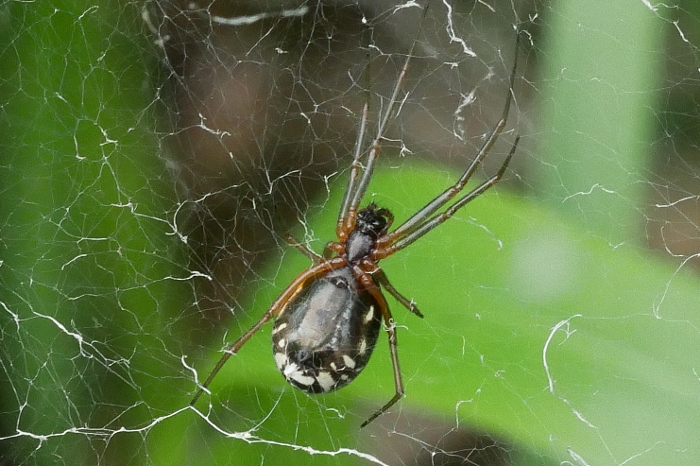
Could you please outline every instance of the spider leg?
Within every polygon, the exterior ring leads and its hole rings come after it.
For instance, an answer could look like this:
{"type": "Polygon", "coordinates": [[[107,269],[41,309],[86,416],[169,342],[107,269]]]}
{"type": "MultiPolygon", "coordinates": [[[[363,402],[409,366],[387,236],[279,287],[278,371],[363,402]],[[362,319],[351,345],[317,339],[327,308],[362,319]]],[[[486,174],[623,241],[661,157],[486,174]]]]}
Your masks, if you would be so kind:
{"type": "MultiPolygon", "coordinates": [[[[471,163],[456,183],[436,197],[392,232],[378,240],[378,246],[382,248],[395,242],[402,237],[412,234],[416,230],[434,214],[464,189],[466,185],[482,161],[489,152],[506,126],[513,95],[513,90],[517,66],[519,35],[516,35],[515,54],[513,67],[510,76],[508,93],[500,120],[488,136],[471,163]]],[[[475,191],[483,187],[479,194],[494,184],[501,177],[497,175],[495,181],[490,180],[477,187],[475,191]]],[[[516,141],[508,158],[504,163],[501,170],[507,165],[517,143],[516,141]]]]}
{"type": "Polygon", "coordinates": [[[288,244],[296,249],[300,252],[308,257],[317,264],[323,261],[323,257],[312,250],[302,243],[296,240],[293,236],[289,235],[285,238],[288,244]]]}
{"type": "Polygon", "coordinates": [[[425,317],[412,300],[408,299],[398,292],[390,282],[382,269],[374,264],[374,262],[366,261],[363,264],[368,273],[370,273],[376,281],[378,283],[391,294],[394,298],[411,312],[421,318],[425,317]]]}
{"type": "Polygon", "coordinates": [[[356,206],[351,218],[349,218],[349,212],[351,200],[354,196],[362,167],[360,160],[362,153],[363,138],[365,133],[368,116],[369,106],[369,98],[368,96],[363,107],[361,122],[357,140],[355,145],[353,162],[352,163],[347,187],[343,199],[340,210],[336,228],[336,235],[342,241],[347,238],[349,229],[345,226],[349,224],[354,225],[356,212],[356,206]]]}
{"type": "Polygon", "coordinates": [[[515,140],[509,154],[498,173],[488,180],[484,182],[462,197],[447,209],[443,212],[435,215],[423,223],[416,229],[406,236],[400,239],[393,244],[388,246],[382,250],[377,251],[377,256],[389,255],[410,245],[425,234],[450,218],[460,209],[471,201],[494,185],[500,180],[506,169],[517,147],[520,137],[518,136],[515,140]]]}
{"type": "MultiPolygon", "coordinates": [[[[413,55],[418,38],[421,32],[423,20],[421,20],[413,43],[398,77],[387,107],[381,117],[376,136],[371,144],[364,171],[361,170],[360,160],[362,153],[361,145],[367,118],[368,102],[365,103],[361,125],[361,132],[358,136],[348,187],[345,193],[336,229],[336,233],[341,242],[345,240],[349,232],[354,228],[358,207],[365,194],[373,174],[377,159],[380,153],[381,144],[384,138],[384,132],[391,118],[398,100],[398,96],[408,71],[410,61],[413,55]]],[[[425,6],[423,13],[423,19],[427,11],[425,6]]]]}
{"type": "Polygon", "coordinates": [[[344,254],[345,250],[344,243],[331,241],[325,245],[323,253],[323,258],[328,259],[332,258],[334,254],[336,255],[340,255],[344,254]]]}
{"type": "Polygon", "coordinates": [[[364,422],[359,426],[362,428],[366,426],[371,422],[390,408],[404,396],[404,390],[398,357],[395,324],[394,326],[393,319],[387,328],[387,332],[389,336],[389,342],[393,367],[396,392],[392,399],[374,413],[364,422]]]}
{"type": "Polygon", "coordinates": [[[200,387],[190,403],[192,407],[197,401],[230,357],[238,352],[241,348],[262,326],[273,318],[283,310],[292,299],[310,282],[316,279],[321,275],[337,269],[345,265],[346,261],[342,258],[337,258],[332,260],[317,264],[302,273],[294,279],[291,283],[273,303],[266,313],[246,332],[233,343],[218,362],[206,380],[200,387]]]}
{"type": "Polygon", "coordinates": [[[400,73],[393,91],[388,105],[380,121],[377,132],[377,135],[373,141],[368,155],[366,165],[355,191],[350,201],[348,208],[348,213],[351,214],[357,211],[358,206],[365,194],[370,181],[373,174],[377,159],[380,153],[381,144],[384,138],[384,131],[391,117],[403,82],[407,73],[415,42],[414,45],[409,53],[400,73]]]}
{"type": "MultiPolygon", "coordinates": [[[[386,301],[378,287],[373,282],[367,289],[377,301],[384,319],[388,336],[393,368],[395,388],[395,395],[386,404],[376,411],[365,421],[359,426],[362,428],[366,426],[371,422],[390,408],[404,396],[404,390],[398,355],[397,345],[396,328],[394,321],[386,301]]],[[[369,275],[363,273],[362,278],[367,277],[370,281],[374,282],[369,275]]]]}

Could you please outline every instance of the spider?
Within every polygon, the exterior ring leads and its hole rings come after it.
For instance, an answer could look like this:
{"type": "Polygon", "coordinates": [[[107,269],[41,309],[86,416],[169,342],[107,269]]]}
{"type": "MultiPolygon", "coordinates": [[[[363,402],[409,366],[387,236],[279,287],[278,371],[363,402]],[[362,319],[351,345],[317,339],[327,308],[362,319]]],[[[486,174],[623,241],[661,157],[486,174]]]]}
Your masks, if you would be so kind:
{"type": "Polygon", "coordinates": [[[394,216],[387,208],[380,208],[373,202],[361,209],[357,209],[370,183],[386,128],[389,123],[408,69],[413,50],[408,55],[396,81],[387,107],[381,116],[376,136],[367,151],[362,150],[369,109],[368,100],[364,105],[347,187],[341,205],[336,228],[337,241],[328,242],[321,256],[290,236],[287,242],[312,260],[314,264],[295,278],[257,322],[228,348],[189,404],[193,406],[226,362],[267,322],[276,318],[272,331],[272,347],[277,367],[290,385],[314,394],[334,391],[352,382],[366,366],[374,349],[383,322],[388,335],[395,387],[395,395],[360,425],[364,427],[390,408],[405,395],[398,357],[396,326],[382,289],[386,291],[409,311],[419,317],[424,316],[414,303],[396,290],[378,264],[382,260],[405,248],[451,217],[461,208],[493,186],[501,179],[518,145],[519,137],[515,139],[509,153],[496,174],[456,200],[443,211],[439,211],[461,192],[503,131],[509,114],[517,65],[518,40],[516,35],[516,54],[510,76],[508,93],[500,120],[491,131],[474,158],[456,183],[445,190],[391,232],[394,216]],[[364,168],[361,161],[366,152],[366,160],[364,168]]]}

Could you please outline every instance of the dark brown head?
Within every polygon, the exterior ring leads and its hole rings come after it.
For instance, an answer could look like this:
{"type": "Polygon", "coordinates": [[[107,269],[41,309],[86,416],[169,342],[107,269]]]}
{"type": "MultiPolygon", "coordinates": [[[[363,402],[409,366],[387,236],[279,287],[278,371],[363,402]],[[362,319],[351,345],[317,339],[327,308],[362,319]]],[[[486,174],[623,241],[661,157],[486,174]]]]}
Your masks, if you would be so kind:
{"type": "Polygon", "coordinates": [[[382,236],[386,235],[393,221],[393,214],[387,209],[378,209],[375,203],[370,203],[369,205],[358,212],[354,230],[349,235],[346,244],[346,254],[349,262],[355,263],[368,256],[372,251],[376,244],[377,239],[382,236]]]}

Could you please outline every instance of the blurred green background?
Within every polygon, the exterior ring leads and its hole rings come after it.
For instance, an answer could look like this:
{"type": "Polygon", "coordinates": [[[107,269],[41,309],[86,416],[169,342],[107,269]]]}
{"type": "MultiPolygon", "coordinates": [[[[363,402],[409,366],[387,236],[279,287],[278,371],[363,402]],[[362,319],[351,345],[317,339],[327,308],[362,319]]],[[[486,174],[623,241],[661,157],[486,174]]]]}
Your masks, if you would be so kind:
{"type": "MultiPolygon", "coordinates": [[[[533,107],[516,104],[510,121],[524,138],[507,182],[471,204],[460,215],[382,266],[397,289],[417,302],[427,317],[421,321],[390,301],[399,329],[399,351],[407,396],[388,413],[360,432],[359,424],[394,394],[387,339],[381,338],[370,365],[352,386],[327,396],[310,397],[284,384],[270,356],[269,327],[259,333],[225,367],[194,410],[186,407],[195,390],[194,375],[203,381],[226,345],[248,328],[309,260],[291,249],[275,247],[257,279],[239,286],[246,291],[232,309],[242,314],[219,339],[196,340],[192,321],[206,305],[198,290],[215,276],[193,265],[185,232],[181,187],[162,139],[160,48],[145,12],[158,11],[151,3],[82,2],[0,3],[0,151],[0,269],[1,395],[0,455],[2,464],[363,464],[398,464],[436,449],[449,436],[437,427],[473,432],[493,442],[480,453],[494,452],[491,464],[700,464],[700,379],[698,375],[700,284],[692,259],[697,249],[675,254],[670,236],[662,249],[650,250],[657,194],[676,190],[697,201],[700,189],[696,144],[687,137],[697,128],[699,10],[691,1],[679,8],[624,1],[531,3],[538,16],[527,21],[535,32],[520,50],[530,79],[519,79],[514,93],[532,94],[533,107]],[[668,166],[679,167],[685,178],[670,177],[668,166]]],[[[390,207],[400,222],[450,183],[459,172],[415,157],[387,157],[369,189],[376,203],[390,207]]],[[[311,212],[299,212],[305,227],[292,232],[319,251],[332,236],[345,177],[337,176],[311,212]]],[[[689,240],[700,240],[697,219],[684,214],[689,240]]],[[[503,135],[506,142],[493,158],[503,156],[514,134],[503,135]]],[[[667,208],[675,213],[683,207],[670,202],[667,208]]]]}

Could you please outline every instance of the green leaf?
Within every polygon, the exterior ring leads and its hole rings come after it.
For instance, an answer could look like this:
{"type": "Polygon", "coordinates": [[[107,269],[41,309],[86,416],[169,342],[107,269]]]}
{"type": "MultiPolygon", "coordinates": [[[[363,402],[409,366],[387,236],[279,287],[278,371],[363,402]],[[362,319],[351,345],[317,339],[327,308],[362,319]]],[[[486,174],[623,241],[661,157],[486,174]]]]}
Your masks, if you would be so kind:
{"type": "MultiPolygon", "coordinates": [[[[535,451],[553,458],[582,458],[589,464],[604,464],[611,457],[626,458],[647,450],[642,464],[660,464],[662,456],[688,464],[690,439],[699,434],[696,360],[686,356],[700,354],[699,323],[700,288],[695,277],[631,246],[614,247],[602,239],[592,238],[558,216],[507,191],[496,188],[476,200],[457,216],[402,252],[383,261],[381,265],[399,291],[416,301],[426,316],[422,321],[389,299],[399,330],[399,350],[406,395],[391,411],[425,414],[485,431],[514,443],[517,451],[535,451]]],[[[395,393],[387,342],[381,340],[369,365],[353,384],[335,394],[311,397],[285,385],[272,360],[268,326],[230,360],[211,387],[217,424],[222,411],[236,413],[231,429],[247,429],[265,417],[255,435],[333,450],[382,431],[392,424],[375,425],[357,433],[358,424],[395,393]]],[[[379,205],[393,209],[399,223],[457,176],[428,166],[408,165],[401,168],[379,170],[371,188],[379,205]]],[[[262,288],[249,308],[250,320],[231,330],[231,341],[258,317],[295,274],[308,266],[308,259],[291,250],[280,266],[270,270],[268,277],[276,286],[262,288]]],[[[336,195],[308,225],[315,238],[332,238],[339,199],[336,195]]],[[[212,430],[221,443],[228,441],[212,430]]]]}

